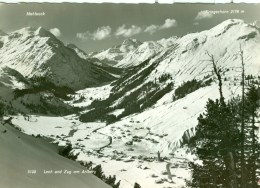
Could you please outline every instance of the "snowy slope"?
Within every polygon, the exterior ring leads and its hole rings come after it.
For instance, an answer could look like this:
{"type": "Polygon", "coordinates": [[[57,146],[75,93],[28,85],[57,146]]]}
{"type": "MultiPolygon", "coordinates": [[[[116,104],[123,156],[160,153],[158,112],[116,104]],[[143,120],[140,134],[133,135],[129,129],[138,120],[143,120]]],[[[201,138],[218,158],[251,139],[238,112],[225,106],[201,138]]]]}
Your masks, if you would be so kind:
{"type": "Polygon", "coordinates": [[[76,163],[57,154],[57,147],[40,138],[35,138],[24,134],[7,124],[3,125],[0,121],[0,133],[1,131],[0,144],[1,149],[0,151],[1,157],[0,162],[1,172],[0,170],[1,182],[1,187],[39,188],[48,187],[60,187],[69,188],[74,187],[97,188],[111,188],[93,175],[88,173],[73,174],[69,175],[65,172],[65,170],[73,172],[74,171],[78,171],[82,172],[86,168],[76,163]],[[53,169],[53,174],[44,174],[44,171],[48,171],[53,169]],[[63,172],[60,174],[54,174],[54,171],[61,171],[63,172]],[[36,170],[36,173],[28,173],[29,170],[36,170]]]}
{"type": "MultiPolygon", "coordinates": [[[[217,80],[212,70],[212,64],[208,55],[207,51],[214,56],[217,66],[222,68],[225,74],[223,74],[224,86],[224,95],[227,100],[232,97],[239,95],[241,90],[239,86],[239,77],[241,74],[241,60],[239,54],[239,50],[240,44],[243,51],[246,70],[246,75],[258,76],[260,71],[260,37],[259,28],[247,24],[241,20],[228,20],[207,31],[187,35],[181,38],[176,39],[174,43],[155,56],[150,60],[144,62],[137,68],[122,77],[112,85],[112,93],[104,104],[108,105],[103,107],[109,109],[109,114],[116,113],[123,108],[127,108],[128,104],[134,101],[138,102],[145,98],[147,102],[153,97],[149,95],[154,89],[161,90],[170,83],[174,84],[173,89],[157,99],[156,103],[150,107],[142,109],[141,113],[137,110],[135,114],[125,117],[119,121],[104,128],[99,131],[107,135],[115,137],[118,144],[122,141],[122,133],[118,132],[111,132],[111,127],[121,127],[126,124],[132,124],[133,128],[140,127],[147,128],[157,136],[155,144],[147,145],[144,148],[150,152],[153,150],[162,152],[165,155],[169,155],[174,149],[179,147],[182,143],[184,134],[193,134],[193,130],[197,123],[197,118],[199,114],[203,112],[208,98],[215,99],[219,97],[217,80]],[[173,100],[175,90],[183,83],[195,78],[198,80],[205,80],[205,77],[214,79],[210,85],[201,88],[181,99],[173,100]],[[159,81],[162,76],[166,74],[172,76],[163,82],[159,81]],[[161,135],[163,139],[158,139],[161,135]]],[[[144,137],[150,137],[146,130],[141,136],[144,137]]],[[[121,144],[116,147],[120,148],[121,144]]],[[[145,104],[142,101],[141,105],[145,104]]]]}
{"type": "MultiPolygon", "coordinates": [[[[260,70],[260,35],[258,27],[248,24],[241,20],[226,20],[210,30],[189,34],[179,38],[174,37],[154,42],[145,42],[127,52],[116,66],[127,67],[125,73],[116,81],[106,86],[81,90],[76,93],[71,104],[81,106],[89,105],[94,95],[102,100],[97,106],[104,104],[100,109],[109,109],[108,114],[119,116],[130,106],[142,101],[140,106],[154,99],[152,105],[127,115],[113,123],[109,124],[102,122],[80,122],[78,115],[62,117],[39,117],[33,116],[31,122],[26,121],[22,116],[16,116],[13,123],[20,127],[28,134],[40,134],[54,138],[59,144],[63,145],[68,142],[72,142],[75,153],[80,152],[78,160],[91,161],[102,166],[106,174],[115,175],[121,180],[123,188],[132,188],[135,181],[143,187],[161,188],[166,187],[185,187],[185,179],[189,179],[189,168],[187,164],[189,160],[195,160],[194,156],[191,156],[188,148],[180,148],[184,141],[184,137],[188,138],[192,135],[197,124],[197,116],[204,111],[208,98],[215,99],[219,97],[217,80],[212,70],[212,64],[207,52],[213,55],[217,65],[223,69],[223,93],[226,100],[241,94],[240,82],[241,68],[241,60],[239,54],[240,44],[244,54],[245,70],[246,74],[258,78],[260,70]],[[207,80],[212,79],[211,83],[196,90],[182,98],[173,101],[175,90],[185,82],[195,79],[204,83],[207,80]],[[172,168],[173,180],[169,180],[165,172],[166,166],[170,163],[174,164],[172,168]],[[161,95],[154,97],[156,93],[163,91],[170,83],[174,86],[161,95]],[[158,150],[162,157],[166,157],[165,161],[157,162],[157,154],[158,150]]],[[[114,53],[103,53],[104,57],[108,54],[113,58],[121,52],[118,46],[114,53]]],[[[93,105],[87,110],[92,110],[98,108],[93,105]]]]}
{"type": "MultiPolygon", "coordinates": [[[[192,33],[177,39],[175,41],[170,47],[166,48],[161,52],[152,58],[147,65],[140,69],[136,74],[138,74],[147,69],[153,65],[155,67],[146,78],[145,82],[154,81],[163,75],[168,74],[172,76],[175,87],[177,87],[182,83],[195,78],[200,80],[207,76],[213,76],[212,68],[212,64],[209,60],[211,59],[206,53],[212,54],[219,67],[226,71],[225,76],[227,80],[234,80],[235,76],[241,75],[241,59],[239,55],[240,44],[244,54],[245,68],[246,75],[252,74],[256,76],[259,75],[260,69],[259,63],[260,61],[260,54],[258,53],[260,49],[260,37],[259,28],[245,23],[241,20],[228,20],[209,30],[198,33],[192,33]]],[[[126,76],[122,83],[127,84],[133,81],[133,76],[126,76]]]]}
{"type": "Polygon", "coordinates": [[[62,88],[56,87],[58,88],[52,88],[54,87],[49,88],[45,87],[46,88],[39,89],[37,82],[32,82],[28,79],[24,77],[17,71],[8,67],[3,67],[5,68],[0,69],[0,101],[6,105],[5,110],[9,113],[15,113],[19,112],[26,113],[30,113],[51,114],[68,114],[75,112],[72,106],[65,104],[63,100],[54,93],[58,92],[62,92],[62,88]]]}
{"type": "Polygon", "coordinates": [[[162,39],[158,41],[147,41],[142,43],[138,41],[135,39],[129,39],[125,40],[122,44],[112,48],[110,48],[101,52],[97,53],[96,53],[92,56],[100,60],[106,60],[113,61],[115,62],[113,66],[122,68],[126,68],[136,66],[143,62],[142,61],[151,57],[155,55],[161,51],[162,50],[173,45],[174,45],[175,41],[176,41],[177,37],[171,37],[166,39],[162,39]]]}
{"type": "MultiPolygon", "coordinates": [[[[25,89],[29,87],[29,84],[27,80],[18,72],[12,69],[5,67],[7,68],[0,69],[0,102],[3,103],[11,108],[15,108],[17,108],[13,106],[11,107],[12,101],[14,98],[14,90],[17,89],[25,89]]],[[[6,110],[8,110],[7,108],[6,106],[6,110]]]]}
{"type": "MultiPolygon", "coordinates": [[[[224,82],[223,91],[226,100],[241,94],[241,89],[239,85],[241,73],[241,60],[239,54],[240,44],[244,54],[245,69],[246,75],[252,75],[258,78],[260,71],[260,37],[259,28],[248,24],[241,20],[228,20],[209,30],[198,33],[194,33],[172,40],[172,44],[168,46],[151,60],[144,66],[140,67],[138,72],[133,75],[130,73],[123,77],[120,82],[116,82],[114,92],[128,88],[134,83],[138,83],[135,87],[116,100],[114,100],[113,108],[114,112],[121,110],[121,106],[117,108],[124,99],[139,88],[143,88],[144,92],[149,92],[143,86],[149,82],[157,82],[162,75],[169,74],[172,78],[165,82],[174,82],[174,89],[158,100],[156,104],[140,113],[133,114],[103,128],[98,130],[98,132],[113,138],[112,143],[101,152],[106,156],[116,150],[116,153],[120,153],[123,159],[124,155],[134,157],[139,156],[156,157],[158,150],[162,156],[166,156],[173,160],[178,153],[178,150],[182,145],[184,137],[188,138],[193,135],[197,122],[198,115],[202,113],[209,98],[214,99],[219,98],[217,81],[212,71],[212,65],[206,51],[213,55],[217,63],[217,66],[222,68],[226,72],[223,75],[224,82]],[[213,78],[211,85],[199,89],[189,94],[183,98],[173,102],[174,90],[179,87],[182,83],[195,78],[202,81],[206,77],[213,78]],[[142,83],[135,82],[143,74],[149,70],[151,70],[142,83]],[[155,68],[151,69],[152,64],[155,68]]],[[[115,166],[122,165],[128,170],[121,172],[119,168],[117,173],[124,179],[131,182],[137,181],[137,179],[132,179],[134,173],[138,174],[138,170],[131,171],[128,166],[123,163],[118,162],[115,166]]],[[[152,180],[148,181],[144,177],[137,182],[142,186],[149,187],[159,187],[156,183],[150,184],[152,180]]],[[[185,186],[185,184],[179,183],[173,185],[169,185],[164,181],[160,187],[178,187],[185,186]]],[[[180,176],[186,178],[185,172],[178,171],[180,176]]],[[[109,173],[109,164],[102,163],[109,173]]],[[[131,164],[131,168],[135,168],[136,159],[131,164]]],[[[141,172],[149,176],[150,170],[141,172]]],[[[99,160],[89,156],[85,159],[99,160]]],[[[141,95],[132,100],[139,100],[141,95]]],[[[130,187],[126,183],[124,187],[130,187]]],[[[181,157],[186,157],[185,153],[181,157]]],[[[154,161],[150,163],[154,165],[154,161]]],[[[160,167],[162,170],[166,168],[160,167]]]]}
{"type": "Polygon", "coordinates": [[[237,67],[241,67],[241,60],[239,54],[239,50],[240,44],[244,54],[244,58],[246,70],[246,74],[258,75],[260,70],[259,62],[260,58],[259,52],[260,46],[260,39],[259,28],[245,23],[241,20],[228,20],[207,31],[189,34],[176,40],[174,46],[167,49],[158,56],[154,58],[155,60],[161,58],[162,59],[156,69],[151,74],[148,80],[160,77],[163,74],[167,73],[171,74],[177,84],[194,78],[194,77],[202,79],[206,74],[211,74],[212,64],[209,57],[206,52],[213,55],[218,65],[227,71],[225,77],[234,77],[237,71],[237,67]]]}
{"type": "MultiPolygon", "coordinates": [[[[206,77],[217,81],[212,70],[212,63],[207,53],[212,54],[218,67],[224,72],[223,79],[231,83],[238,79],[241,74],[241,59],[239,55],[240,45],[243,51],[246,70],[245,71],[246,75],[258,76],[260,71],[260,54],[258,53],[260,49],[260,39],[259,28],[247,24],[240,20],[228,20],[211,29],[198,33],[192,33],[180,38],[176,39],[174,43],[149,59],[145,59],[137,66],[127,71],[120,79],[113,83],[112,93],[109,99],[109,106],[115,109],[119,109],[126,108],[126,103],[133,101],[143,101],[141,105],[145,103],[144,99],[147,100],[151,99],[153,91],[157,93],[160,91],[167,90],[166,86],[174,85],[173,89],[178,88],[182,83],[195,79],[204,81],[206,77]]],[[[170,94],[173,95],[174,91],[170,94]]]]}
{"type": "Polygon", "coordinates": [[[138,65],[144,60],[149,58],[156,54],[161,50],[163,49],[163,47],[160,43],[152,41],[148,41],[143,43],[137,48],[129,52],[116,66],[119,67],[124,67],[122,68],[130,67],[138,65]]]}
{"type": "Polygon", "coordinates": [[[111,86],[110,85],[107,85],[103,86],[91,88],[87,88],[82,90],[77,91],[76,94],[71,95],[73,98],[73,100],[69,101],[68,104],[69,104],[76,107],[86,107],[90,105],[93,101],[97,99],[102,100],[107,99],[109,95],[111,90],[111,86]]]}
{"type": "Polygon", "coordinates": [[[0,68],[7,66],[14,69],[19,72],[24,76],[29,78],[38,77],[45,77],[50,81],[57,85],[66,86],[76,89],[80,89],[102,83],[102,82],[112,80],[113,76],[103,71],[92,64],[87,63],[77,55],[75,51],[67,47],[52,34],[41,27],[39,28],[32,28],[28,27],[11,33],[5,36],[0,36],[0,43],[2,44],[0,50],[0,68]]]}
{"type": "Polygon", "coordinates": [[[171,102],[174,94],[174,90],[166,95],[156,103],[153,109],[149,109],[143,113],[134,116],[133,119],[142,122],[146,122],[147,125],[152,126],[160,125],[165,132],[170,132],[166,130],[176,124],[181,126],[172,132],[177,132],[175,138],[177,141],[183,135],[184,131],[196,126],[198,114],[202,112],[208,98],[215,98],[219,97],[217,86],[217,81],[212,71],[212,63],[208,60],[210,59],[205,52],[207,51],[214,56],[217,66],[222,68],[226,71],[223,75],[224,83],[224,95],[227,99],[241,94],[241,88],[239,87],[241,72],[241,60],[239,54],[239,50],[240,44],[244,54],[245,70],[246,75],[252,75],[255,77],[259,76],[260,70],[260,37],[259,28],[247,24],[241,20],[228,20],[207,31],[187,35],[181,38],[176,41],[178,47],[171,47],[162,53],[161,57],[165,56],[160,62],[157,67],[147,78],[146,82],[153,80],[166,73],[171,74],[176,88],[182,83],[195,78],[202,81],[206,75],[210,75],[214,80],[210,87],[196,91],[186,97],[175,102],[171,102]],[[173,107],[177,104],[181,106],[173,107]],[[174,114],[178,114],[177,118],[174,114]]]}
{"type": "Polygon", "coordinates": [[[125,58],[126,55],[130,52],[134,50],[139,47],[142,43],[139,41],[135,39],[126,39],[121,45],[115,46],[104,51],[93,54],[93,57],[98,59],[101,60],[107,60],[110,65],[114,65],[118,63],[118,61],[119,61],[125,58]]]}
{"type": "MultiPolygon", "coordinates": [[[[230,52],[228,54],[233,51],[234,53],[238,51],[240,42],[242,43],[254,38],[258,35],[259,29],[254,24],[250,25],[245,23],[242,20],[235,19],[231,20],[228,20],[209,30],[198,33],[193,33],[186,35],[182,37],[171,37],[167,39],[162,39],[158,41],[150,41],[144,42],[139,45],[135,48],[131,48],[127,53],[122,53],[120,46],[115,48],[111,48],[100,53],[93,55],[99,59],[109,59],[118,62],[115,66],[120,67],[130,67],[135,66],[139,64],[146,59],[147,59],[162,51],[162,54],[165,54],[167,50],[172,63],[174,54],[179,54],[180,57],[176,57],[173,59],[180,58],[185,58],[191,54],[195,54],[199,51],[201,51],[199,57],[203,56],[204,57],[203,53],[207,50],[213,54],[217,51],[220,53],[224,53],[226,47],[227,49],[231,43],[233,47],[229,48],[230,52]],[[214,49],[215,44],[219,44],[217,43],[223,44],[214,49]],[[213,47],[214,51],[210,51],[213,47]],[[217,49],[220,47],[222,49],[217,49]],[[231,41],[236,42],[232,43],[231,41]]],[[[221,54],[216,54],[217,56],[221,56],[221,54]]],[[[178,59],[179,62],[184,59],[178,59]]],[[[202,64],[203,68],[206,64],[202,64]]]]}

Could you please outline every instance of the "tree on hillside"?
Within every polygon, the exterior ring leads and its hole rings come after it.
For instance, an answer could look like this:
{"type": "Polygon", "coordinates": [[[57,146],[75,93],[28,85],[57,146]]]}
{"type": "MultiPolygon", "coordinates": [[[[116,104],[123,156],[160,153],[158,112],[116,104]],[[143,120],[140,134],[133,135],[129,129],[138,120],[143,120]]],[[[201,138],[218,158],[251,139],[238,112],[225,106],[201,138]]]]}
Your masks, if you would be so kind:
{"type": "Polygon", "coordinates": [[[241,76],[242,92],[241,111],[241,134],[240,132],[241,138],[241,154],[240,159],[241,165],[240,163],[241,169],[241,185],[242,187],[246,186],[246,181],[245,164],[245,94],[245,71],[244,60],[243,51],[240,45],[240,53],[239,53],[241,60],[241,64],[242,72],[241,76]]]}
{"type": "Polygon", "coordinates": [[[107,183],[107,184],[112,186],[112,188],[119,188],[120,184],[120,182],[119,180],[116,184],[116,176],[114,175],[115,176],[110,176],[110,175],[106,178],[105,179],[105,183],[107,183]]]}
{"type": "Polygon", "coordinates": [[[237,115],[231,103],[226,103],[223,95],[222,84],[222,76],[224,73],[221,68],[218,68],[215,61],[214,56],[207,52],[208,55],[213,66],[213,70],[218,80],[220,98],[214,101],[209,99],[206,106],[206,111],[203,115],[201,114],[198,119],[198,123],[195,136],[191,139],[191,143],[196,146],[196,153],[203,164],[202,166],[194,163],[191,164],[192,170],[192,181],[187,184],[193,187],[225,187],[238,188],[238,182],[237,178],[238,174],[236,164],[238,161],[238,150],[240,142],[237,115]]]}
{"type": "Polygon", "coordinates": [[[254,80],[253,75],[245,75],[245,70],[244,53],[240,45],[239,55],[241,60],[241,80],[242,92],[240,105],[237,107],[240,108],[240,113],[239,111],[241,125],[240,132],[240,138],[241,142],[240,147],[240,163],[238,164],[241,172],[241,187],[257,187],[257,182],[256,178],[257,174],[257,169],[259,162],[259,158],[260,154],[259,145],[257,141],[256,131],[257,129],[256,124],[256,119],[258,115],[257,110],[259,107],[259,88],[257,89],[255,85],[258,82],[254,80]],[[248,90],[246,93],[246,88],[248,90]]]}
{"type": "Polygon", "coordinates": [[[253,188],[257,187],[257,177],[259,177],[260,159],[260,147],[257,136],[258,130],[257,123],[259,115],[258,113],[260,106],[260,89],[255,86],[260,82],[255,80],[254,75],[245,75],[245,70],[244,55],[240,46],[241,68],[241,82],[242,93],[241,97],[234,98],[227,102],[224,97],[222,87],[222,76],[224,75],[224,71],[220,68],[217,65],[213,55],[207,53],[213,66],[213,70],[218,80],[220,98],[214,101],[210,99],[207,104],[205,113],[200,115],[198,119],[198,124],[196,128],[196,134],[188,143],[195,148],[195,152],[203,164],[191,163],[192,175],[192,181],[186,183],[193,187],[208,187],[253,188]]]}
{"type": "Polygon", "coordinates": [[[260,97],[259,88],[257,89],[255,85],[251,85],[247,93],[245,93],[245,117],[246,121],[245,126],[245,140],[244,144],[246,149],[245,150],[245,174],[248,174],[245,178],[245,184],[246,186],[257,187],[257,179],[256,179],[259,174],[257,172],[257,168],[259,168],[260,151],[260,147],[258,142],[256,141],[258,140],[257,135],[258,128],[256,125],[256,120],[258,116],[257,110],[258,110],[260,106],[259,101],[260,103],[260,97]]]}
{"type": "Polygon", "coordinates": [[[109,185],[113,188],[119,188],[120,186],[120,179],[117,183],[116,180],[116,176],[114,175],[115,176],[110,176],[106,177],[102,169],[101,165],[97,165],[97,166],[93,168],[93,175],[94,175],[109,185]]]}
{"type": "Polygon", "coordinates": [[[94,169],[93,167],[93,174],[97,177],[103,180],[104,178],[104,173],[103,173],[101,165],[97,165],[94,169]]]}
{"type": "Polygon", "coordinates": [[[193,179],[190,185],[193,187],[201,187],[199,188],[208,187],[238,187],[237,182],[237,176],[235,164],[238,159],[237,153],[237,149],[239,145],[239,132],[237,124],[237,121],[230,105],[223,102],[217,99],[216,101],[209,100],[206,106],[206,112],[202,115],[199,116],[198,121],[199,122],[196,129],[196,134],[192,141],[195,146],[196,144],[196,153],[199,158],[203,162],[203,166],[196,164],[192,164],[193,174],[193,179]]]}
{"type": "Polygon", "coordinates": [[[137,183],[135,183],[134,186],[134,188],[141,188],[141,186],[137,183]]]}

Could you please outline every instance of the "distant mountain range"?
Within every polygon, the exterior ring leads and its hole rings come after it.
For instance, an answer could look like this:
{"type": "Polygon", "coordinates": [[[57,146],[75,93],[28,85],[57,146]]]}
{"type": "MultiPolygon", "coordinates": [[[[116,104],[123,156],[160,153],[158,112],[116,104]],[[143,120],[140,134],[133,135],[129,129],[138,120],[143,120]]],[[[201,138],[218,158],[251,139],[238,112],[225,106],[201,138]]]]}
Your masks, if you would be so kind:
{"type": "MultiPolygon", "coordinates": [[[[2,92],[0,92],[0,97],[11,99],[13,90],[26,90],[20,93],[32,94],[31,90],[40,92],[50,92],[59,98],[58,92],[63,88],[63,97],[68,94],[77,90],[89,87],[93,87],[114,81],[111,96],[113,99],[110,104],[115,108],[126,108],[124,98],[139,89],[141,93],[136,93],[135,97],[131,100],[137,101],[165,89],[169,92],[160,95],[160,99],[167,93],[174,94],[174,90],[182,84],[195,78],[203,81],[214,77],[207,52],[213,55],[218,65],[226,70],[225,79],[231,81],[239,74],[235,67],[240,67],[241,63],[238,54],[240,46],[243,48],[246,67],[246,74],[258,75],[260,71],[259,61],[260,59],[259,51],[260,47],[259,28],[252,24],[248,24],[241,20],[232,19],[225,21],[211,29],[197,33],[193,33],[180,37],[173,37],[156,41],[141,42],[135,39],[127,39],[121,44],[103,51],[90,54],[86,53],[73,44],[65,45],[58,39],[48,31],[43,28],[32,28],[28,27],[8,34],[0,31],[0,69],[2,73],[0,77],[2,92]],[[145,95],[142,87],[149,87],[145,95]],[[174,87],[166,89],[169,84],[175,85],[174,87]]],[[[157,104],[157,98],[151,105],[157,104]]],[[[139,105],[143,105],[142,101],[139,105]]]]}
{"type": "MultiPolygon", "coordinates": [[[[210,58],[207,54],[212,54],[218,67],[223,70],[222,78],[224,82],[224,94],[227,100],[241,93],[239,88],[241,79],[241,59],[239,55],[240,47],[243,50],[246,76],[251,75],[255,79],[259,79],[260,67],[260,37],[259,28],[253,25],[248,24],[241,20],[227,20],[209,30],[196,33],[192,33],[179,38],[175,37],[155,42],[145,42],[126,54],[115,66],[123,67],[127,68],[125,72],[119,79],[112,83],[111,95],[105,100],[97,101],[91,105],[94,109],[81,116],[81,121],[93,121],[93,114],[99,114],[96,120],[105,120],[123,124],[129,121],[135,120],[139,122],[144,126],[148,126],[156,132],[176,132],[175,138],[169,137],[168,141],[161,144],[169,144],[168,149],[173,148],[181,143],[183,134],[191,135],[197,122],[198,115],[203,112],[208,98],[219,98],[217,81],[210,58]],[[147,45],[151,48],[142,48],[147,45]],[[145,52],[139,54],[143,49],[145,52]]],[[[109,52],[109,50],[100,53],[109,52]]]]}
{"type": "Polygon", "coordinates": [[[241,94],[241,70],[242,66],[241,51],[243,52],[243,61],[245,65],[245,80],[246,87],[250,84],[260,85],[260,29],[254,24],[250,24],[238,19],[229,19],[210,29],[196,33],[191,33],[181,37],[172,37],[155,41],[140,42],[135,39],[127,39],[121,44],[100,52],[88,54],[73,44],[65,45],[49,32],[42,28],[26,28],[7,34],[0,31],[0,101],[5,104],[5,114],[15,114],[13,123],[29,134],[39,134],[53,139],[61,145],[72,143],[74,154],[79,153],[79,160],[92,161],[96,164],[101,164],[105,173],[112,175],[116,174],[121,182],[120,186],[130,188],[138,180],[142,187],[185,187],[191,173],[187,162],[196,160],[187,144],[189,140],[195,133],[199,115],[205,112],[205,107],[209,99],[214,100],[220,98],[218,80],[213,70],[212,57],[221,73],[223,94],[226,101],[241,94]],[[173,182],[169,182],[169,173],[164,170],[172,164],[173,182]],[[32,121],[26,120],[25,114],[31,114],[32,121]]]}

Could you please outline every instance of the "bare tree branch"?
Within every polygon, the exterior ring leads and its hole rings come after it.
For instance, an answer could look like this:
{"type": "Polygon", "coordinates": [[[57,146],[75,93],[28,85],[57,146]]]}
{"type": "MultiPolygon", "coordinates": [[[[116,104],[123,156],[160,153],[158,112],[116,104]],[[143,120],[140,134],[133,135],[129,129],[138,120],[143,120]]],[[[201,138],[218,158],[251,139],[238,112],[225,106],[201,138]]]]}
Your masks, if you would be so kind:
{"type": "Polygon", "coordinates": [[[219,84],[217,85],[219,85],[220,101],[223,102],[224,102],[224,100],[222,88],[222,81],[221,72],[222,74],[221,68],[218,68],[215,61],[214,56],[207,51],[206,50],[207,55],[212,59],[208,60],[211,61],[213,66],[213,70],[217,77],[219,84]]]}

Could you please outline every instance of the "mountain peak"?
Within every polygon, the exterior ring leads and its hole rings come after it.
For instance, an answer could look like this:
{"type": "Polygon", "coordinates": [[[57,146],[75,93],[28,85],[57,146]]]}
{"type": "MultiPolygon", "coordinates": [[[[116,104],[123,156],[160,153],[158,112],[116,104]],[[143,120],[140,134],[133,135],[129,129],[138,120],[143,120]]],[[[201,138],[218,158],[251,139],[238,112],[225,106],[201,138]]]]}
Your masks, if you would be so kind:
{"type": "Polygon", "coordinates": [[[224,21],[223,20],[222,24],[226,24],[235,23],[245,23],[244,20],[240,19],[228,19],[224,21]]]}
{"type": "Polygon", "coordinates": [[[230,25],[232,25],[245,24],[245,21],[241,19],[228,19],[224,21],[212,28],[219,27],[226,27],[230,25]]]}
{"type": "Polygon", "coordinates": [[[232,26],[246,24],[243,20],[239,19],[229,19],[227,20],[226,20],[217,25],[211,29],[210,30],[210,31],[217,32],[225,32],[231,28],[232,26]]]}
{"type": "Polygon", "coordinates": [[[24,28],[23,28],[19,30],[12,32],[13,33],[17,33],[21,35],[38,35],[42,37],[53,37],[53,35],[51,34],[52,33],[42,27],[26,27],[24,28]]]}
{"type": "Polygon", "coordinates": [[[35,31],[34,33],[37,35],[41,36],[42,37],[54,37],[54,35],[49,31],[42,27],[38,27],[35,31]]]}
{"type": "Polygon", "coordinates": [[[34,32],[39,28],[34,27],[25,27],[23,28],[15,31],[13,32],[18,33],[25,34],[34,32]]]}
{"type": "Polygon", "coordinates": [[[122,44],[123,45],[139,45],[142,43],[136,39],[129,38],[125,40],[124,40],[122,44]]]}
{"type": "Polygon", "coordinates": [[[135,49],[142,44],[141,42],[135,39],[127,38],[129,39],[124,40],[120,48],[120,51],[125,52],[127,52],[135,49]]]}

